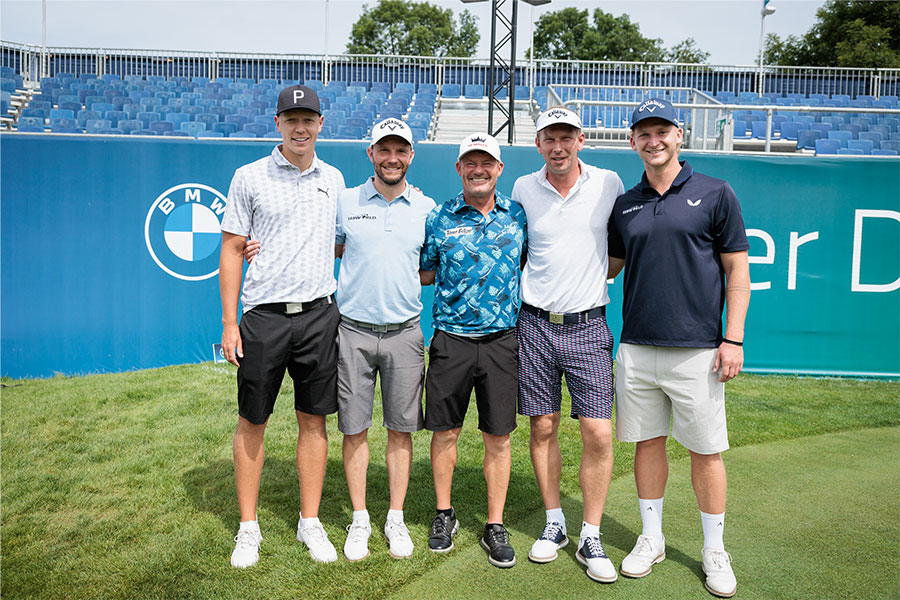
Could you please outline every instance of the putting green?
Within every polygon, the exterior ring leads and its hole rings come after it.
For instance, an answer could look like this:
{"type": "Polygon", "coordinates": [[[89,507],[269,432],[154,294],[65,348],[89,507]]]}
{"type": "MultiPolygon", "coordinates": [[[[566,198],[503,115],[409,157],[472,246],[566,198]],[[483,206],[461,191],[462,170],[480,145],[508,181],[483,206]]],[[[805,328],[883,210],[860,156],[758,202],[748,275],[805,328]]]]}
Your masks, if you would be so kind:
{"type": "MultiPolygon", "coordinates": [[[[900,427],[850,431],[730,450],[724,455],[729,476],[729,493],[725,539],[738,581],[737,599],[897,598],[900,564],[900,427]]],[[[712,598],[704,589],[699,555],[703,541],[698,511],[690,484],[689,460],[672,461],[664,508],[663,527],[667,537],[667,558],[647,577],[636,581],[622,577],[610,586],[591,581],[574,557],[581,518],[581,497],[563,498],[571,541],[554,562],[540,565],[529,562],[526,555],[544,520],[543,510],[509,526],[518,561],[514,568],[502,570],[491,566],[476,541],[481,525],[466,519],[466,506],[457,506],[462,528],[456,546],[441,565],[396,593],[391,598],[487,598],[524,600],[530,598],[608,598],[613,599],[712,598]]],[[[633,479],[623,476],[612,483],[601,527],[605,549],[617,568],[632,546],[641,528],[633,479]]]]}

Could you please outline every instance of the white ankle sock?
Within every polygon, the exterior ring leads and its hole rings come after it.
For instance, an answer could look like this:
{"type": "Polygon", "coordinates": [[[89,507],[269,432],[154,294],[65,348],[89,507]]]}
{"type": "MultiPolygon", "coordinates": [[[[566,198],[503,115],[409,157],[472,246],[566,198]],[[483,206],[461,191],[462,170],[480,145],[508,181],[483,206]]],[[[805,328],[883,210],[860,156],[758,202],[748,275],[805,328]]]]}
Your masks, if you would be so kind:
{"type": "Polygon", "coordinates": [[[642,523],[642,535],[653,537],[657,539],[662,538],[662,531],[661,526],[663,503],[663,498],[653,499],[647,499],[639,498],[639,504],[642,523]]]}
{"type": "Polygon", "coordinates": [[[370,519],[367,509],[361,509],[363,510],[353,511],[352,518],[352,522],[363,522],[368,523],[370,519]]]}
{"type": "Polygon", "coordinates": [[[546,522],[548,523],[555,522],[561,524],[565,531],[565,518],[561,507],[557,508],[546,510],[546,522]]]}
{"type": "Polygon", "coordinates": [[[301,516],[301,528],[305,529],[307,528],[316,526],[321,524],[318,518],[319,517],[303,518],[301,516]]]}
{"type": "Polygon", "coordinates": [[[710,514],[700,511],[701,520],[704,536],[704,548],[710,548],[718,550],[725,550],[723,539],[725,513],[717,514],[710,514]]]}
{"type": "Polygon", "coordinates": [[[387,520],[403,523],[404,519],[404,515],[403,510],[397,510],[389,509],[387,516],[387,520]]]}
{"type": "Polygon", "coordinates": [[[599,524],[595,525],[583,522],[581,531],[580,535],[580,539],[582,543],[588,537],[598,537],[600,532],[599,531],[599,524]]]}
{"type": "Polygon", "coordinates": [[[239,532],[248,531],[259,531],[259,527],[257,519],[252,521],[240,522],[239,532]]]}

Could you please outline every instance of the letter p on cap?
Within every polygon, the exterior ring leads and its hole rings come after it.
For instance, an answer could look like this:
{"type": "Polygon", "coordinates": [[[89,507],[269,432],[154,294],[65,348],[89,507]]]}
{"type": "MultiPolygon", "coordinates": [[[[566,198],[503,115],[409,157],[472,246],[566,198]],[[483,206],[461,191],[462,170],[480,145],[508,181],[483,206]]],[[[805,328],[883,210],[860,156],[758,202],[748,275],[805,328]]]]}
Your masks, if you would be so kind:
{"type": "Polygon", "coordinates": [[[298,103],[304,96],[304,91],[299,89],[293,91],[293,99],[294,103],[298,103]]]}

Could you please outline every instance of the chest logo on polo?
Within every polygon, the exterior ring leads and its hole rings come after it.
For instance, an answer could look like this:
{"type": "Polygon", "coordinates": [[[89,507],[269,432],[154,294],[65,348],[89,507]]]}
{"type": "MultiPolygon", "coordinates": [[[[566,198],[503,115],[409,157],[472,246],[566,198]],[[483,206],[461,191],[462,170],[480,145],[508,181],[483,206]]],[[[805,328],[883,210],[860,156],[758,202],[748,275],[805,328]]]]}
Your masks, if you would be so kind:
{"type": "Polygon", "coordinates": [[[702,200],[702,198],[694,201],[688,198],[687,200],[687,204],[692,207],[694,207],[699,206],[702,200]]]}
{"type": "Polygon", "coordinates": [[[378,218],[374,215],[371,215],[367,213],[362,214],[354,215],[347,217],[347,221],[362,220],[375,220],[378,218]]]}
{"type": "Polygon", "coordinates": [[[621,214],[624,215],[643,209],[643,205],[637,205],[624,210],[623,210],[621,214]]]}
{"type": "Polygon", "coordinates": [[[326,197],[330,197],[329,195],[329,191],[326,187],[326,189],[321,188],[317,188],[318,192],[325,194],[326,197]]]}
{"type": "Polygon", "coordinates": [[[219,250],[221,239],[221,221],[228,201],[218,190],[206,185],[195,183],[185,183],[170,188],[161,193],[151,205],[146,217],[144,230],[146,247],[154,262],[165,272],[173,277],[188,281],[201,281],[212,277],[218,274],[219,250]]]}
{"type": "Polygon", "coordinates": [[[454,237],[471,234],[473,231],[473,227],[468,226],[464,227],[458,227],[445,230],[445,236],[449,238],[450,237],[454,237]]]}

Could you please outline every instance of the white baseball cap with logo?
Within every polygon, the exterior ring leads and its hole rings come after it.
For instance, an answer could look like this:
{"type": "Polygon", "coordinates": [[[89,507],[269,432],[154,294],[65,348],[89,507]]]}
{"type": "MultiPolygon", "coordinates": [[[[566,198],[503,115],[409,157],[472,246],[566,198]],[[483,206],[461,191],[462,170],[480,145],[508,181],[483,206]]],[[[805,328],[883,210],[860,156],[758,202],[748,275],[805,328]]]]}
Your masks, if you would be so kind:
{"type": "Polygon", "coordinates": [[[480,151],[485,152],[498,161],[501,160],[499,143],[493,136],[483,133],[475,133],[468,136],[462,140],[459,148],[458,161],[466,154],[473,151],[480,151]]]}
{"type": "Polygon", "coordinates": [[[576,113],[569,109],[562,107],[553,107],[540,114],[536,123],[536,129],[538,132],[549,126],[559,124],[569,125],[578,129],[582,129],[582,121],[576,113]]]}
{"type": "Polygon", "coordinates": [[[411,145],[413,144],[413,138],[411,130],[408,125],[401,120],[396,118],[387,118],[374,125],[372,130],[370,147],[374,145],[386,137],[391,136],[396,136],[401,138],[411,145]]]}

